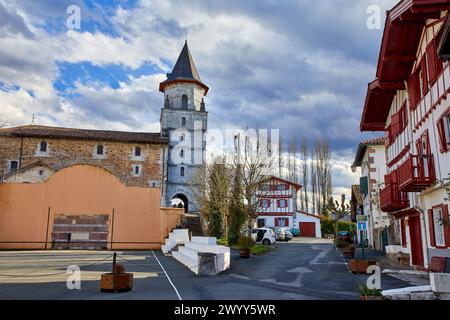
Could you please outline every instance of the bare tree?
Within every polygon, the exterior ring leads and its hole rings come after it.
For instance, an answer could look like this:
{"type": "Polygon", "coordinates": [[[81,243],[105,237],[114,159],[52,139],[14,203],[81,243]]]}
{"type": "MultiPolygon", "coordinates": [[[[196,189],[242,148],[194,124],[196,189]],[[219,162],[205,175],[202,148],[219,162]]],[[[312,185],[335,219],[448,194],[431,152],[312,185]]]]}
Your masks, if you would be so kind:
{"type": "Polygon", "coordinates": [[[306,211],[307,212],[309,211],[308,190],[309,181],[308,160],[309,156],[308,145],[306,138],[302,138],[301,145],[302,163],[301,180],[303,187],[301,206],[302,210],[306,211]]]}
{"type": "Polygon", "coordinates": [[[338,225],[339,221],[346,217],[346,216],[350,214],[350,205],[345,203],[345,196],[343,193],[341,196],[341,202],[340,204],[337,200],[335,201],[331,196],[328,202],[328,209],[332,214],[333,219],[334,223],[334,231],[335,239],[337,239],[338,229],[338,225]]]}
{"type": "Polygon", "coordinates": [[[208,230],[208,235],[213,231],[215,236],[220,236],[227,235],[229,222],[229,207],[232,175],[230,166],[220,157],[216,157],[212,163],[198,169],[193,179],[194,183],[192,184],[193,194],[198,204],[202,219],[207,222],[208,230]]]}
{"type": "Polygon", "coordinates": [[[241,157],[240,165],[242,180],[242,187],[244,199],[244,210],[246,217],[250,237],[250,229],[252,228],[256,218],[260,202],[260,196],[258,193],[262,184],[272,172],[274,159],[267,151],[267,147],[259,141],[252,141],[246,138],[243,157],[241,157]]]}
{"type": "Polygon", "coordinates": [[[315,161],[314,152],[315,151],[311,150],[311,163],[310,167],[311,171],[311,181],[310,179],[311,185],[311,192],[312,200],[311,198],[312,204],[312,213],[316,213],[317,205],[317,178],[315,161]]]}
{"type": "Polygon", "coordinates": [[[278,154],[278,176],[281,178],[283,178],[283,167],[284,163],[283,156],[283,148],[282,139],[280,139],[279,142],[278,149],[279,147],[278,154]]]}
{"type": "Polygon", "coordinates": [[[291,138],[291,142],[289,148],[289,171],[288,180],[290,181],[297,182],[297,155],[297,150],[296,139],[295,135],[291,138]]]}
{"type": "Polygon", "coordinates": [[[329,147],[327,140],[317,139],[315,145],[314,152],[315,150],[316,163],[315,161],[316,168],[317,182],[318,204],[317,209],[320,214],[326,213],[327,209],[327,203],[332,193],[331,176],[331,164],[330,166],[331,155],[329,147]]]}
{"type": "Polygon", "coordinates": [[[7,126],[7,122],[3,120],[0,120],[0,129],[6,127],[7,126]]]}

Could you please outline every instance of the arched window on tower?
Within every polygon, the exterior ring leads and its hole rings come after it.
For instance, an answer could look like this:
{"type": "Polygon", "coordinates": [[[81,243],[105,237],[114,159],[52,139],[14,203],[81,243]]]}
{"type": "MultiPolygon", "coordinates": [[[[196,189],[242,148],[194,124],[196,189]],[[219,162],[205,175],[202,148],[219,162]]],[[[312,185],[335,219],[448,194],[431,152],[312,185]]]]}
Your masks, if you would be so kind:
{"type": "Polygon", "coordinates": [[[184,94],[183,96],[182,94],[182,109],[188,109],[188,96],[184,94]]]}

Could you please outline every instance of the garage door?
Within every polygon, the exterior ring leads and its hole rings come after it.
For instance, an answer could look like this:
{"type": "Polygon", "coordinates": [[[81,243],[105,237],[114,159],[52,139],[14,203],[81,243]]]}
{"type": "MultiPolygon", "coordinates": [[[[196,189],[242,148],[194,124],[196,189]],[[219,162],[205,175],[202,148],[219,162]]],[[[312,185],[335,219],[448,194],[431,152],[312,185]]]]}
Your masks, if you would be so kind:
{"type": "Polygon", "coordinates": [[[107,249],[108,229],[108,215],[94,215],[90,216],[86,215],[57,215],[54,219],[52,234],[52,249],[87,249],[91,250],[96,249],[107,249]]]}
{"type": "Polygon", "coordinates": [[[301,222],[299,223],[300,235],[302,237],[316,237],[315,228],[315,223],[313,222],[301,222]]]}

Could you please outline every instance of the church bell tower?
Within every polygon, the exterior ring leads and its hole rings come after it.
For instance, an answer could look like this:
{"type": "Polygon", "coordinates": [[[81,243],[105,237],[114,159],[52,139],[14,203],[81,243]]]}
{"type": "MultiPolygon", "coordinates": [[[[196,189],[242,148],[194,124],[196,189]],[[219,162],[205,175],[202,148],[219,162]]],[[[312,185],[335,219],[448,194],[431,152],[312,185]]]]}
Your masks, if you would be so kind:
{"type": "Polygon", "coordinates": [[[166,178],[165,203],[169,207],[173,201],[178,202],[182,201],[186,212],[196,213],[199,209],[193,195],[193,187],[196,170],[204,166],[204,160],[206,144],[204,137],[207,127],[207,118],[208,114],[205,109],[204,98],[207,94],[209,89],[202,81],[197,70],[186,41],[183,48],[171,73],[167,73],[167,79],[161,83],[159,89],[164,95],[164,106],[161,110],[161,136],[168,138],[169,142],[166,178]]]}

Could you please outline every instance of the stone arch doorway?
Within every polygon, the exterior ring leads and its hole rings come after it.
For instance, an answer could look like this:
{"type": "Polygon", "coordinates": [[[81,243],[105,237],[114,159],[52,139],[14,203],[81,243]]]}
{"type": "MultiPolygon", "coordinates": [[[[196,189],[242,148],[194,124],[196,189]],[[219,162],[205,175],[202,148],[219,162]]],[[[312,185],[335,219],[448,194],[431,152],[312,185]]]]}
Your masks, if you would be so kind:
{"type": "Polygon", "coordinates": [[[183,194],[179,193],[181,194],[177,194],[172,197],[171,204],[172,207],[184,208],[185,213],[188,213],[189,211],[189,201],[187,197],[183,194]]]}

